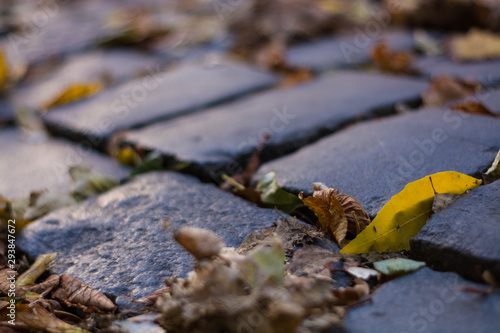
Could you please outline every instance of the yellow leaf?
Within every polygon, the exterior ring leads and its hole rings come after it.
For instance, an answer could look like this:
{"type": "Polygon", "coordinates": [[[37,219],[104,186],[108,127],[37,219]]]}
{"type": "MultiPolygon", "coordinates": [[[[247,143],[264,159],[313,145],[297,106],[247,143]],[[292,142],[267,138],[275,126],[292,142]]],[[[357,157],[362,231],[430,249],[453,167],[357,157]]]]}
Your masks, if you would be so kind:
{"type": "Polygon", "coordinates": [[[83,98],[92,96],[98,92],[102,89],[102,83],[98,82],[91,83],[76,83],[69,86],[57,96],[53,99],[45,104],[43,108],[47,110],[56,106],[69,103],[83,98]]]}
{"type": "Polygon", "coordinates": [[[343,249],[340,253],[366,253],[373,249],[379,252],[409,250],[409,240],[416,235],[425,224],[432,211],[433,198],[435,194],[434,190],[438,193],[463,194],[468,190],[475,188],[481,184],[481,180],[453,171],[448,171],[430,175],[409,184],[399,193],[392,197],[390,201],[381,209],[371,224],[343,249]]]}
{"type": "Polygon", "coordinates": [[[450,43],[451,54],[455,59],[468,61],[471,60],[480,60],[500,57],[500,36],[491,32],[477,29],[471,29],[466,35],[454,37],[450,43]]]}

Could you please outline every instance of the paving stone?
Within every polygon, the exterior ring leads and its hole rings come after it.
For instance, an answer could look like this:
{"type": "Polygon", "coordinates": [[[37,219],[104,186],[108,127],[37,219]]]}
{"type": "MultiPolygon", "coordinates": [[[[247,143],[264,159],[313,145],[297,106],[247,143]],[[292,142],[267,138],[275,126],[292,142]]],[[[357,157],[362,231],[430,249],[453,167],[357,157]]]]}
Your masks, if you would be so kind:
{"type": "MultiPolygon", "coordinates": [[[[475,101],[480,102],[486,106],[490,111],[496,114],[500,115],[500,89],[485,88],[479,93],[475,95],[464,98],[461,102],[471,101],[475,101]]],[[[454,104],[455,102],[451,103],[454,104]]]]}
{"type": "Polygon", "coordinates": [[[88,147],[78,145],[62,140],[51,140],[39,143],[25,142],[19,130],[12,128],[0,128],[0,154],[1,158],[0,171],[2,178],[0,182],[0,194],[9,198],[27,197],[31,191],[48,189],[53,190],[70,191],[71,180],[68,174],[68,167],[74,165],[82,165],[92,167],[93,170],[115,178],[126,177],[128,170],[106,156],[88,150],[88,147]]]}
{"type": "Polygon", "coordinates": [[[351,333],[365,333],[374,332],[398,333],[405,332],[409,333],[422,332],[429,333],[496,332],[500,326],[500,293],[496,292],[488,296],[484,296],[460,290],[461,285],[484,290],[488,287],[461,279],[456,273],[440,273],[424,267],[409,275],[385,283],[372,294],[371,300],[349,310],[344,322],[347,331],[351,333]]]}
{"type": "Polygon", "coordinates": [[[315,71],[323,71],[332,68],[343,68],[361,64],[370,60],[370,52],[372,47],[382,40],[385,41],[392,50],[410,50],[414,45],[414,40],[411,32],[402,30],[386,31],[370,36],[358,29],[355,34],[332,37],[327,37],[291,47],[286,55],[288,63],[293,66],[309,68],[315,71]]]}
{"type": "Polygon", "coordinates": [[[500,83],[500,60],[492,60],[479,62],[461,63],[455,62],[446,57],[422,57],[415,60],[414,64],[416,68],[420,70],[422,74],[428,77],[433,77],[437,75],[446,74],[456,77],[466,79],[471,79],[479,81],[485,86],[490,87],[498,86],[500,83]]]}
{"type": "Polygon", "coordinates": [[[267,171],[276,170],[278,183],[291,192],[305,191],[312,193],[312,182],[322,182],[356,198],[373,218],[376,214],[391,197],[401,191],[406,184],[433,173],[452,170],[471,175],[478,176],[491,165],[500,146],[500,119],[482,116],[477,116],[446,110],[430,108],[406,114],[356,125],[328,137],[293,154],[263,165],[256,176],[255,180],[267,171]]]}
{"type": "Polygon", "coordinates": [[[55,98],[69,86],[73,84],[89,82],[105,82],[108,84],[115,84],[141,74],[146,74],[150,71],[158,71],[159,62],[152,57],[136,52],[125,50],[114,50],[110,51],[95,51],[79,55],[75,55],[70,57],[56,69],[51,71],[44,77],[32,84],[26,87],[18,89],[14,92],[13,99],[18,108],[23,107],[37,110],[47,103],[55,98]]]}
{"type": "Polygon", "coordinates": [[[33,256],[51,252],[60,252],[51,268],[55,272],[69,274],[104,292],[118,296],[117,303],[122,306],[130,306],[133,299],[140,298],[163,286],[164,279],[168,277],[184,277],[193,268],[193,259],[173,240],[171,231],[184,225],[200,227],[212,230],[222,237],[228,246],[238,246],[249,233],[261,231],[271,226],[279,217],[273,210],[260,208],[242,199],[221,190],[211,184],[203,184],[194,177],[170,172],[158,172],[136,177],[129,183],[72,207],[54,212],[26,227],[16,245],[33,256]],[[168,215],[172,227],[168,231],[164,229],[164,220],[168,215]]]}
{"type": "Polygon", "coordinates": [[[424,260],[434,269],[457,272],[465,277],[482,281],[481,275],[484,270],[490,270],[500,282],[500,180],[488,185],[479,187],[455,201],[444,210],[432,216],[416,237],[410,241],[411,249],[411,256],[418,260],[424,260]]]}
{"type": "Polygon", "coordinates": [[[233,174],[241,170],[263,134],[272,134],[261,155],[261,161],[267,161],[293,151],[360,118],[367,118],[392,112],[395,103],[405,101],[414,101],[419,99],[419,95],[428,85],[424,82],[414,79],[346,71],[324,76],[318,80],[288,89],[268,92],[231,104],[212,109],[203,113],[154,125],[127,135],[126,140],[144,148],[155,149],[181,160],[192,162],[193,167],[200,177],[217,180],[208,176],[212,172],[233,174]]]}
{"type": "Polygon", "coordinates": [[[11,102],[6,99],[0,97],[0,126],[2,126],[2,124],[8,124],[14,121],[14,110],[12,107],[11,102]]]}
{"type": "Polygon", "coordinates": [[[51,131],[79,141],[86,140],[91,144],[103,149],[107,140],[113,132],[145,125],[163,119],[167,119],[193,112],[199,111],[211,105],[239,97],[245,94],[268,88],[277,82],[277,77],[237,63],[224,63],[212,66],[184,66],[171,71],[160,73],[151,73],[146,77],[137,79],[106,91],[93,98],[53,110],[45,116],[44,120],[51,131]]]}

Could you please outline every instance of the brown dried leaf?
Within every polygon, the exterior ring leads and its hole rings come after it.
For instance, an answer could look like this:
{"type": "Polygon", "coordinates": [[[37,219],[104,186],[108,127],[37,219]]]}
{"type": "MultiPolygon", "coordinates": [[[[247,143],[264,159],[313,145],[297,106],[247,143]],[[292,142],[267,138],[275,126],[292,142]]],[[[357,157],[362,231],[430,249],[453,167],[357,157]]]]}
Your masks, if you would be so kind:
{"type": "Polygon", "coordinates": [[[467,113],[484,115],[496,117],[500,116],[494,113],[486,107],[483,103],[476,101],[466,101],[464,102],[455,104],[451,106],[451,110],[461,111],[467,113]]]}
{"type": "Polygon", "coordinates": [[[500,35],[491,32],[478,29],[471,29],[466,35],[453,37],[450,43],[450,53],[455,60],[462,61],[481,60],[495,58],[500,58],[500,35]]]}
{"type": "Polygon", "coordinates": [[[303,198],[302,193],[298,196],[315,214],[318,218],[319,228],[333,236],[341,247],[346,235],[348,222],[342,206],[336,197],[339,193],[337,190],[330,188],[323,190],[315,191],[312,197],[303,198]]]}
{"type": "Polygon", "coordinates": [[[353,197],[349,195],[345,194],[338,194],[336,197],[342,206],[344,210],[348,223],[348,232],[355,236],[365,229],[368,224],[370,224],[371,220],[369,216],[360,203],[353,197]]]}
{"type": "Polygon", "coordinates": [[[416,74],[416,70],[412,66],[412,59],[411,55],[407,52],[397,51],[391,51],[385,42],[381,42],[374,46],[371,50],[371,56],[374,62],[381,71],[392,73],[416,74]]]}
{"type": "Polygon", "coordinates": [[[441,75],[434,78],[431,82],[428,90],[422,94],[422,97],[424,106],[442,106],[451,101],[461,99],[468,95],[478,92],[481,87],[480,83],[475,81],[459,79],[446,75],[441,75]]]}
{"type": "Polygon", "coordinates": [[[24,304],[20,304],[16,306],[16,319],[27,325],[30,329],[41,330],[50,333],[90,333],[90,332],[69,324],[55,317],[55,315],[45,309],[41,306],[36,306],[32,307],[24,304]]]}
{"type": "Polygon", "coordinates": [[[59,300],[64,303],[78,306],[79,305],[98,308],[104,311],[114,311],[116,307],[110,299],[100,292],[92,288],[85,283],[75,278],[65,274],[60,275],[60,286],[52,293],[52,297],[59,300]]]}
{"type": "Polygon", "coordinates": [[[364,280],[356,278],[355,281],[355,285],[351,287],[339,288],[333,291],[333,293],[337,300],[336,304],[345,306],[348,305],[353,304],[357,302],[361,299],[369,294],[370,290],[369,286],[364,280]]]}
{"type": "Polygon", "coordinates": [[[59,275],[55,274],[52,275],[48,277],[45,281],[32,286],[26,286],[23,290],[32,292],[44,295],[47,294],[59,285],[60,281],[60,279],[59,275]]]}
{"type": "Polygon", "coordinates": [[[193,227],[183,227],[173,232],[174,239],[192,255],[198,260],[209,259],[215,256],[218,256],[221,250],[225,245],[222,239],[215,233],[209,230],[193,227]]]}
{"type": "Polygon", "coordinates": [[[166,287],[157,290],[150,294],[146,296],[139,299],[132,301],[135,303],[143,303],[147,305],[154,305],[158,298],[167,293],[170,291],[170,287],[166,287]]]}

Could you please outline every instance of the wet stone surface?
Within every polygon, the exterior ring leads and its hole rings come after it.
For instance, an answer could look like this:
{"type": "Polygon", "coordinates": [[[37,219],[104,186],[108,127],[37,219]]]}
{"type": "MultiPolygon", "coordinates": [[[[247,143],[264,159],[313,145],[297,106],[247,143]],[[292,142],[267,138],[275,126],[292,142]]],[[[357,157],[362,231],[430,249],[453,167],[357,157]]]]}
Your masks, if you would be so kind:
{"type": "Polygon", "coordinates": [[[439,333],[450,332],[480,332],[485,333],[497,331],[500,324],[500,295],[498,291],[489,296],[485,296],[460,290],[460,286],[479,288],[484,291],[488,288],[484,285],[476,284],[463,279],[454,273],[440,273],[425,267],[411,274],[391,281],[378,288],[371,297],[371,301],[350,309],[345,320],[346,331],[352,333],[386,332],[390,333],[413,332],[439,333]]]}
{"type": "Polygon", "coordinates": [[[424,260],[432,267],[439,270],[455,271],[467,278],[481,280],[481,275],[484,270],[489,270],[500,282],[500,180],[487,185],[479,187],[455,201],[444,210],[432,216],[416,237],[411,240],[411,256],[417,260],[424,260]]]}
{"type": "Polygon", "coordinates": [[[44,253],[60,252],[51,267],[54,272],[69,274],[104,292],[115,294],[119,306],[131,306],[131,301],[144,296],[163,286],[163,280],[168,277],[184,277],[192,269],[193,258],[172,239],[172,230],[185,225],[200,227],[215,231],[230,246],[238,246],[250,232],[259,232],[271,226],[280,217],[272,209],[262,209],[231,194],[222,191],[210,184],[204,184],[189,176],[166,172],[149,174],[137,177],[129,183],[104,194],[81,203],[52,213],[26,227],[17,243],[19,247],[34,257],[44,253]],[[172,227],[165,231],[164,222],[168,216],[172,227]]]}
{"type": "Polygon", "coordinates": [[[261,161],[270,160],[291,152],[360,118],[369,118],[376,115],[392,113],[394,103],[418,100],[418,96],[428,85],[423,81],[405,78],[345,71],[323,77],[313,82],[304,84],[290,89],[266,92],[242,101],[209,110],[199,114],[157,124],[128,134],[125,140],[143,148],[156,149],[168,156],[173,156],[179,160],[189,161],[202,168],[197,172],[199,176],[214,180],[218,177],[206,177],[211,172],[231,174],[239,172],[246,164],[249,156],[264,134],[272,134],[261,155],[261,161]]]}
{"type": "Polygon", "coordinates": [[[13,128],[1,128],[0,133],[0,154],[1,158],[0,169],[0,174],[3,175],[0,184],[0,194],[8,198],[28,197],[31,191],[45,190],[70,191],[71,187],[71,180],[68,173],[68,166],[79,165],[90,167],[95,171],[117,179],[124,177],[128,174],[127,168],[122,167],[115,161],[94,151],[89,151],[87,147],[78,145],[62,140],[53,139],[48,141],[37,143],[27,142],[21,131],[13,128]]]}
{"type": "Polygon", "coordinates": [[[355,29],[357,34],[335,37],[327,37],[291,47],[287,53],[287,60],[290,65],[300,67],[309,68],[315,71],[321,71],[333,68],[342,68],[354,66],[369,61],[371,48],[378,43],[382,41],[386,42],[391,50],[410,50],[414,45],[412,33],[408,31],[387,31],[370,36],[358,29],[355,29]]]}
{"type": "Polygon", "coordinates": [[[256,180],[265,173],[272,170],[276,170],[278,183],[288,190],[296,193],[303,191],[311,193],[313,182],[321,182],[342,192],[354,196],[373,218],[391,197],[401,191],[407,183],[417,180],[427,175],[442,171],[456,171],[470,175],[478,176],[492,164],[500,146],[500,119],[438,109],[426,109],[407,114],[355,125],[304,148],[293,154],[263,165],[254,179],[256,180]]]}
{"type": "Polygon", "coordinates": [[[234,63],[223,63],[211,66],[186,66],[162,73],[151,72],[146,76],[108,90],[93,98],[53,110],[44,117],[45,122],[51,131],[74,140],[86,140],[96,147],[103,148],[107,140],[113,132],[140,126],[163,119],[167,119],[201,110],[211,105],[233,99],[249,93],[268,88],[275,84],[277,80],[275,76],[257,70],[248,66],[234,63]]]}

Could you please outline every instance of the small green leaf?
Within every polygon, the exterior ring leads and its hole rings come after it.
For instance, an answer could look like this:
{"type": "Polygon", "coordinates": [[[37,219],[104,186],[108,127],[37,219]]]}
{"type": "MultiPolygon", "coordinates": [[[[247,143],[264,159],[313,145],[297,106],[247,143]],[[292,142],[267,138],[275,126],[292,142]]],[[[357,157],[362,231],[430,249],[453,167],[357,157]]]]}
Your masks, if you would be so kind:
{"type": "Polygon", "coordinates": [[[425,262],[416,261],[408,259],[400,258],[390,259],[382,261],[376,262],[374,264],[374,268],[379,271],[383,274],[389,276],[399,276],[407,274],[416,270],[426,265],[425,262]]]}
{"type": "Polygon", "coordinates": [[[47,265],[55,259],[57,253],[52,253],[50,254],[40,255],[32,266],[17,279],[16,284],[18,286],[30,285],[34,284],[38,277],[46,271],[47,265]]]}
{"type": "Polygon", "coordinates": [[[284,285],[284,278],[285,258],[284,251],[282,246],[278,244],[274,244],[273,246],[268,247],[264,247],[251,254],[252,261],[257,265],[256,277],[256,281],[269,281],[277,285],[284,285]]]}
{"type": "Polygon", "coordinates": [[[265,205],[271,208],[276,207],[284,212],[288,214],[292,213],[294,210],[304,205],[302,201],[297,196],[282,189],[278,184],[276,178],[276,174],[273,170],[263,176],[259,181],[256,190],[261,192],[261,198],[265,205]]]}

